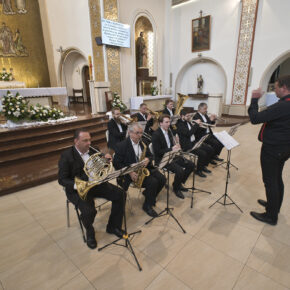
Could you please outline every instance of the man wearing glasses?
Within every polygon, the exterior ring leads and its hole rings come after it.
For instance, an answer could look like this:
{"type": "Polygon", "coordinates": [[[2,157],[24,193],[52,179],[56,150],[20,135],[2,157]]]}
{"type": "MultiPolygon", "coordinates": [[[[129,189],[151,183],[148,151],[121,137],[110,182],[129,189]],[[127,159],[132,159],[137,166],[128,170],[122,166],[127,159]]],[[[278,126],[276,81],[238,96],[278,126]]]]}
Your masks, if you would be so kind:
{"type": "MultiPolygon", "coordinates": [[[[116,147],[113,163],[116,169],[120,169],[127,166],[137,162],[141,161],[144,150],[146,150],[145,157],[145,167],[150,171],[150,175],[145,178],[142,184],[142,188],[146,188],[145,189],[142,194],[145,196],[145,200],[143,204],[143,209],[149,216],[153,217],[157,217],[157,213],[153,208],[155,205],[157,196],[164,186],[167,179],[157,169],[153,167],[152,162],[153,158],[152,154],[149,149],[141,140],[143,132],[142,128],[137,122],[128,127],[129,133],[129,137],[123,141],[119,143],[116,147]]],[[[129,186],[131,182],[136,182],[138,175],[136,172],[132,172],[127,175],[123,178],[122,185],[123,189],[127,191],[129,186]]]]}

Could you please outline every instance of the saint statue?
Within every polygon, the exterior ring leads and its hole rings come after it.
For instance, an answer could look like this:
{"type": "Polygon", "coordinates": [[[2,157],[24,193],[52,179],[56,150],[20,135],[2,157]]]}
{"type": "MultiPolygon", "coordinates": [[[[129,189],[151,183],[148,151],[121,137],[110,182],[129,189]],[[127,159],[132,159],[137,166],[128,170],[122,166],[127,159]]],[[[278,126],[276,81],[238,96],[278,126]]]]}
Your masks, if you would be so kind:
{"type": "Polygon", "coordinates": [[[26,6],[26,0],[15,0],[16,6],[18,11],[16,11],[20,14],[25,14],[27,13],[26,6]]]}
{"type": "Polygon", "coordinates": [[[137,67],[146,67],[147,65],[147,59],[146,46],[145,41],[143,37],[143,32],[140,32],[140,36],[137,38],[136,45],[136,53],[137,63],[137,67]]]}
{"type": "Polygon", "coordinates": [[[197,93],[202,93],[203,89],[203,81],[204,83],[202,76],[203,75],[199,75],[197,78],[197,93]]]}
{"type": "Polygon", "coordinates": [[[13,34],[10,28],[3,22],[1,27],[0,28],[0,47],[2,47],[2,55],[8,55],[15,54],[15,51],[13,39],[13,34]]]}
{"type": "Polygon", "coordinates": [[[1,3],[2,1],[3,9],[3,13],[7,15],[10,15],[15,14],[15,13],[12,8],[11,0],[2,0],[1,3]]]}

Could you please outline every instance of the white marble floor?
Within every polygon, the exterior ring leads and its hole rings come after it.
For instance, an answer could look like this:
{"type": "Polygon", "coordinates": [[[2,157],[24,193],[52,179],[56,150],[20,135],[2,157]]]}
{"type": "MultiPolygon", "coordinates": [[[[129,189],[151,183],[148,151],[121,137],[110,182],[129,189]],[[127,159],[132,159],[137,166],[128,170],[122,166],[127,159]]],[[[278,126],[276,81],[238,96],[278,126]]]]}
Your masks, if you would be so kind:
{"type": "MultiPolygon", "coordinates": [[[[233,205],[225,206],[218,204],[209,209],[210,205],[224,193],[226,172],[222,167],[215,168],[206,179],[196,178],[196,187],[211,191],[211,195],[197,192],[194,197],[194,207],[190,208],[190,193],[185,200],[177,199],[174,195],[170,195],[170,203],[175,208],[173,212],[187,232],[183,233],[172,218],[162,217],[145,226],[145,222],[148,218],[141,209],[143,198],[136,190],[130,190],[133,212],[127,211],[129,232],[141,229],[142,233],[134,237],[132,244],[143,270],[139,272],[132,256],[128,250],[122,247],[112,246],[100,252],[90,249],[83,243],[73,207],[71,207],[71,228],[66,226],[65,194],[56,181],[8,195],[0,198],[0,289],[126,289],[248,289],[290,289],[290,200],[289,196],[290,184],[290,162],[286,163],[284,171],[285,198],[277,226],[265,225],[253,219],[248,213],[252,210],[263,211],[262,207],[257,204],[256,200],[264,197],[264,189],[261,179],[261,172],[259,164],[259,153],[261,144],[257,140],[258,127],[248,124],[241,127],[235,136],[241,145],[232,151],[232,161],[239,169],[232,168],[228,191],[233,200],[242,208],[243,214],[233,205]]],[[[106,204],[98,213],[94,224],[99,247],[113,240],[114,236],[105,233],[106,224],[111,204],[106,204]]],[[[164,189],[157,203],[157,210],[162,210],[166,203],[166,194],[164,189]]],[[[226,158],[226,153],[224,149],[221,157],[226,158]]]]}

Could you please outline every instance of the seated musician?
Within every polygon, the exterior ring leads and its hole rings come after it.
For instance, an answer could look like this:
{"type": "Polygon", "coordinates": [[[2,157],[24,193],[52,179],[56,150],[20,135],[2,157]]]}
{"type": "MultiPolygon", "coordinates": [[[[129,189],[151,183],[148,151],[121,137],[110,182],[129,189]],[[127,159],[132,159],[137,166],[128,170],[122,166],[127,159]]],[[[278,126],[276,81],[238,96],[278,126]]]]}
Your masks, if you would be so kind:
{"type": "MultiPolygon", "coordinates": [[[[153,157],[148,147],[144,143],[140,141],[143,133],[142,127],[138,123],[134,123],[129,126],[129,137],[117,145],[114,157],[113,164],[116,169],[120,169],[127,166],[145,159],[146,168],[150,171],[150,175],[144,179],[142,184],[142,188],[145,188],[144,192],[145,200],[143,205],[143,209],[148,215],[152,217],[156,217],[157,215],[156,211],[152,208],[155,206],[157,196],[164,186],[167,179],[156,169],[152,165],[152,161],[153,157]]],[[[122,187],[127,191],[130,183],[136,181],[138,175],[136,172],[132,172],[124,177],[122,187]]]]}
{"type": "Polygon", "coordinates": [[[174,101],[170,99],[168,99],[167,101],[166,99],[165,106],[165,107],[162,113],[166,115],[169,115],[171,117],[174,115],[175,111],[174,107],[173,109],[174,103],[174,101]]]}
{"type": "Polygon", "coordinates": [[[151,134],[151,132],[150,127],[153,126],[153,116],[149,113],[148,112],[148,108],[146,104],[145,103],[141,103],[143,104],[140,104],[140,111],[136,114],[135,115],[137,118],[137,122],[146,121],[146,125],[144,131],[145,132],[149,134],[151,134]]]}
{"type": "MultiPolygon", "coordinates": [[[[166,152],[178,150],[180,149],[180,146],[173,135],[170,129],[170,115],[162,115],[159,119],[159,128],[153,133],[152,138],[153,152],[154,150],[155,165],[158,166],[163,156],[166,152]]],[[[188,191],[182,186],[182,182],[184,184],[189,176],[194,170],[194,165],[190,160],[185,160],[181,157],[175,157],[173,161],[165,167],[169,170],[175,173],[175,176],[173,184],[173,190],[177,197],[184,199],[183,191],[188,191]]]]}
{"type": "MultiPolygon", "coordinates": [[[[213,159],[217,161],[222,161],[224,160],[218,157],[220,154],[223,148],[223,144],[214,136],[210,126],[206,128],[202,128],[200,125],[195,135],[197,140],[197,141],[205,135],[210,133],[210,136],[204,142],[212,146],[215,152],[215,155],[213,159]]],[[[209,118],[207,114],[207,109],[208,107],[206,103],[200,103],[198,107],[198,112],[194,115],[193,120],[199,120],[204,123],[210,124],[211,125],[215,124],[216,120],[216,115],[212,114],[209,118]]]]}
{"type": "MultiPolygon", "coordinates": [[[[106,182],[93,187],[88,192],[86,200],[82,200],[78,194],[74,178],[77,177],[88,182],[88,177],[83,169],[85,163],[94,152],[90,147],[91,141],[90,133],[85,129],[77,129],[74,135],[74,145],[62,153],[59,162],[58,183],[65,187],[66,196],[68,200],[78,207],[81,213],[81,220],[86,230],[87,246],[92,249],[97,248],[97,242],[95,237],[95,233],[93,225],[96,212],[94,201],[95,197],[104,198],[113,202],[111,212],[106,229],[107,233],[114,234],[120,238],[125,232],[121,229],[123,216],[123,191],[116,186],[106,182]]],[[[104,156],[111,161],[111,156],[108,153],[104,156]]]]}
{"type": "MultiPolygon", "coordinates": [[[[176,127],[177,125],[177,132],[179,139],[182,151],[188,151],[194,146],[196,142],[195,135],[199,127],[200,120],[196,120],[196,123],[190,121],[192,117],[192,113],[190,113],[188,109],[182,109],[180,113],[180,118],[177,122],[176,127]]],[[[197,167],[195,173],[199,176],[204,178],[207,176],[203,173],[210,173],[211,171],[206,168],[209,163],[214,155],[214,149],[210,145],[203,143],[199,148],[190,152],[198,156],[197,167]]]]}
{"type": "Polygon", "coordinates": [[[112,111],[112,118],[108,123],[108,130],[109,134],[108,147],[109,148],[115,151],[115,148],[116,144],[122,141],[126,138],[127,129],[127,125],[123,122],[122,121],[120,117],[121,113],[119,108],[113,108],[112,111]]]}

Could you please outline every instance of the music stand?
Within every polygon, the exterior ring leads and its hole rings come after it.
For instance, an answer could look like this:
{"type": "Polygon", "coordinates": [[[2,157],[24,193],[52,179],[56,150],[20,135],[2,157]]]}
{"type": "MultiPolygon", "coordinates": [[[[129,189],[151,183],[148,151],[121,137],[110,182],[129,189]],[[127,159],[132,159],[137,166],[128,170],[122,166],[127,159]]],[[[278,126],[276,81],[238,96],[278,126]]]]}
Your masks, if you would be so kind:
{"type": "MultiPolygon", "coordinates": [[[[146,222],[145,223],[146,225],[156,218],[167,215],[171,216],[176,222],[185,234],[186,232],[177,219],[173,214],[172,211],[175,208],[169,208],[169,169],[166,169],[167,173],[167,198],[166,205],[165,209],[160,212],[156,217],[153,217],[146,222]]],[[[180,153],[180,151],[172,151],[165,153],[159,165],[159,169],[161,169],[170,164],[173,160],[176,155],[180,153]]]]}
{"type": "MultiPolygon", "coordinates": [[[[238,129],[241,125],[241,123],[240,123],[238,124],[237,124],[231,127],[230,128],[228,132],[229,135],[232,136],[236,133],[238,129]]],[[[214,168],[222,165],[227,163],[227,161],[224,161],[218,164],[219,165],[214,166],[214,168]]],[[[234,167],[237,171],[238,169],[238,167],[231,163],[230,162],[230,167],[234,167]]],[[[225,167],[224,167],[225,169],[227,168],[225,167]]]]}
{"type": "MultiPolygon", "coordinates": [[[[200,147],[209,135],[208,133],[207,135],[203,136],[191,149],[184,153],[189,156],[191,160],[194,160],[195,168],[197,168],[197,162],[198,156],[192,153],[189,153],[196,149],[200,148],[200,147]]],[[[195,172],[193,172],[192,177],[192,187],[186,189],[192,190],[191,191],[191,208],[193,208],[193,196],[195,191],[198,192],[202,192],[206,193],[211,194],[211,192],[200,189],[195,187],[195,172]]]]}
{"type": "MultiPolygon", "coordinates": [[[[128,249],[132,254],[135,260],[138,267],[139,271],[143,271],[136,256],[130,241],[129,237],[133,236],[136,234],[141,233],[141,230],[140,230],[130,233],[127,232],[126,210],[125,208],[126,198],[126,193],[122,188],[123,196],[123,211],[124,229],[125,233],[122,237],[115,240],[107,244],[100,248],[98,248],[98,252],[109,246],[114,244],[115,245],[124,247],[128,249]],[[116,243],[121,240],[125,240],[125,245],[116,243]]],[[[110,174],[109,173],[105,179],[101,181],[101,183],[109,181],[109,180],[114,179],[120,176],[125,175],[131,172],[136,171],[140,168],[145,166],[144,165],[144,161],[140,161],[142,162],[132,164],[122,169],[115,171],[110,174]]]]}
{"type": "Polygon", "coordinates": [[[243,213],[243,212],[239,206],[234,202],[228,194],[227,192],[228,188],[228,183],[230,175],[230,170],[229,172],[231,161],[230,163],[231,154],[231,150],[240,144],[225,131],[221,131],[223,132],[215,133],[215,135],[219,141],[223,144],[228,151],[227,160],[227,168],[226,166],[227,172],[225,189],[225,193],[208,208],[211,208],[214,204],[219,203],[225,206],[234,204],[239,210],[243,213]],[[230,198],[231,203],[226,203],[226,198],[230,198]],[[223,198],[224,198],[223,202],[219,201],[223,198]]]}

